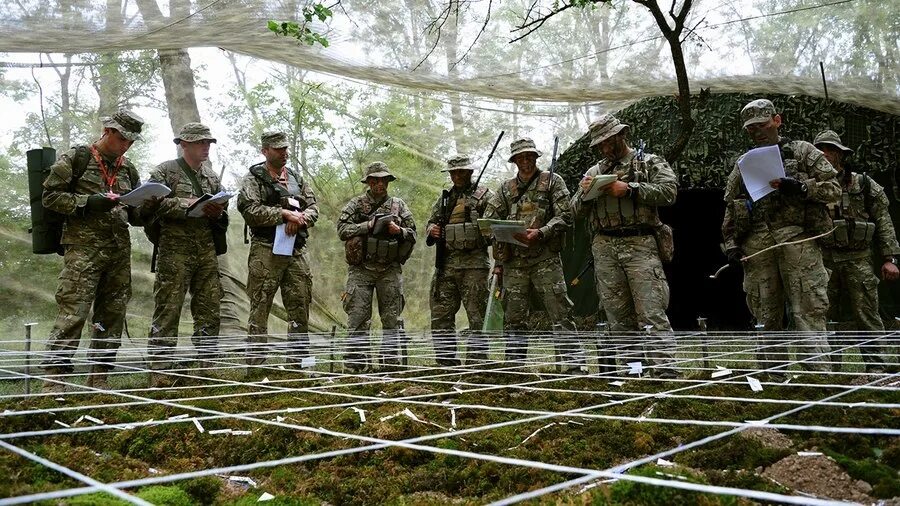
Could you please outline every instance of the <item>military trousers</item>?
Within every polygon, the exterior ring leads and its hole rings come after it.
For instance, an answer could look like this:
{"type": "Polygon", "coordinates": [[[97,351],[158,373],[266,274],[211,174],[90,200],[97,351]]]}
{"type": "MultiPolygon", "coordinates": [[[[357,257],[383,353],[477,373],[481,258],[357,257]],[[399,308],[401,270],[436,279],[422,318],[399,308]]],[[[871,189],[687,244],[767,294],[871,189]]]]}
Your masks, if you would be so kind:
{"type": "Polygon", "coordinates": [[[213,244],[192,250],[178,245],[168,245],[163,242],[159,247],[156,278],[154,288],[155,307],[149,337],[148,353],[152,369],[167,369],[176,365],[175,348],[177,344],[179,324],[182,310],[187,293],[191,295],[190,307],[193,320],[192,340],[196,354],[194,359],[215,358],[220,324],[220,304],[223,293],[219,276],[218,263],[213,244]]]}
{"type": "Polygon", "coordinates": [[[487,352],[487,343],[481,332],[486,311],[489,292],[488,283],[489,270],[485,268],[448,268],[439,273],[435,272],[431,284],[430,294],[431,328],[437,362],[451,364],[457,360],[456,315],[461,305],[465,309],[469,324],[469,337],[467,353],[470,359],[485,359],[487,352]]]}
{"type": "Polygon", "coordinates": [[[377,296],[378,309],[381,320],[383,333],[381,347],[382,359],[389,362],[399,362],[399,338],[400,316],[404,306],[402,267],[398,264],[393,264],[384,269],[369,269],[362,265],[349,266],[346,288],[342,296],[343,308],[348,316],[348,335],[346,359],[350,362],[351,367],[362,365],[372,348],[367,341],[371,323],[373,296],[377,296]]]}
{"type": "Polygon", "coordinates": [[[577,367],[584,362],[583,351],[573,335],[564,331],[575,329],[569,317],[573,305],[567,294],[567,288],[559,256],[556,254],[532,264],[528,259],[518,258],[503,264],[504,312],[504,330],[507,336],[506,360],[522,361],[528,356],[528,337],[526,333],[530,304],[530,297],[533,291],[539,297],[555,330],[551,340],[557,354],[557,360],[569,367],[577,367]]]}
{"type": "Polygon", "coordinates": [[[305,249],[301,252],[295,252],[293,256],[276,255],[272,253],[272,245],[256,241],[252,241],[248,258],[247,292],[250,302],[250,311],[248,325],[248,363],[259,364],[265,360],[265,346],[261,345],[267,342],[267,324],[275,294],[280,289],[288,320],[289,357],[304,357],[308,349],[309,308],[312,298],[312,279],[305,249]]]}
{"type": "MultiPolygon", "coordinates": [[[[879,280],[873,269],[869,255],[867,250],[861,258],[834,261],[825,256],[825,266],[830,272],[828,287],[828,298],[829,302],[828,319],[834,321],[840,321],[841,300],[847,303],[852,314],[854,330],[873,332],[884,332],[884,326],[879,313],[878,288],[879,280]]],[[[888,351],[884,345],[879,342],[877,334],[860,334],[859,341],[871,341],[860,345],[860,352],[867,368],[882,367],[886,360],[888,351]]],[[[833,348],[843,347],[851,343],[841,342],[832,344],[833,348]]]]}
{"type": "MultiPolygon", "coordinates": [[[[828,370],[826,353],[831,351],[826,339],[826,314],[828,306],[827,290],[828,274],[824,265],[820,248],[815,241],[807,241],[797,244],[785,244],[762,253],[743,263],[744,273],[743,287],[746,294],[748,307],[755,318],[765,331],[782,331],[785,314],[785,303],[789,304],[794,329],[805,334],[787,340],[794,342],[797,352],[797,359],[805,369],[828,370]]],[[[789,364],[788,343],[782,338],[769,336],[761,342],[758,355],[764,369],[789,364]]],[[[750,234],[741,247],[744,255],[749,256],[776,244],[772,235],[767,232],[756,232],[750,234]]]]}
{"type": "Polygon", "coordinates": [[[42,362],[44,367],[72,370],[72,358],[78,348],[83,328],[93,305],[91,337],[88,359],[102,367],[111,368],[120,344],[127,304],[131,296],[131,277],[130,246],[120,247],[97,247],[89,245],[66,245],[56,296],[58,315],[49,336],[46,349],[48,357],[42,362]]]}
{"type": "Polygon", "coordinates": [[[623,349],[619,359],[626,360],[634,358],[640,360],[645,354],[656,367],[675,360],[673,331],[666,312],[669,302],[669,288],[659,255],[656,240],[652,234],[628,237],[615,237],[596,233],[591,241],[596,285],[601,306],[605,309],[610,329],[613,333],[644,332],[649,325],[652,334],[641,338],[644,342],[642,351],[640,345],[631,346],[631,350],[623,349]]]}

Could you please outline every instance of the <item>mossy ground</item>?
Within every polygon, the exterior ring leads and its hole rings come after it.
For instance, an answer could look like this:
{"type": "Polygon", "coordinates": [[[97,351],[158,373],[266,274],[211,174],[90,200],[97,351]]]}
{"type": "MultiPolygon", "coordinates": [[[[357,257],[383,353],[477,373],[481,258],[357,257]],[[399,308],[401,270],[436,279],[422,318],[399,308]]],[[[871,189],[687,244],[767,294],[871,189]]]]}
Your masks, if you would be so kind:
{"type": "MultiPolygon", "coordinates": [[[[445,375],[426,382],[400,379],[362,384],[358,379],[310,377],[272,370],[266,388],[251,386],[198,386],[166,391],[138,390],[132,394],[221,413],[264,413],[254,417],[304,427],[294,428],[212,415],[192,409],[151,403],[115,406],[132,400],[115,395],[69,395],[64,403],[51,396],[20,399],[0,409],[51,409],[55,412],[0,418],[1,433],[60,428],[56,420],[70,424],[86,413],[111,423],[133,424],[185,414],[202,417],[203,434],[189,420],[122,430],[110,429],[9,439],[12,444],[106,483],[240,465],[367,446],[374,443],[313,432],[317,428],[393,442],[445,433],[451,426],[451,411],[442,401],[474,407],[456,408],[456,431],[540,416],[540,412],[576,410],[591,415],[741,422],[764,419],[797,406],[756,402],[737,399],[815,400],[842,391],[826,385],[836,380],[804,376],[784,386],[768,385],[763,392],[753,394],[745,384],[700,385],[680,393],[695,398],[658,398],[652,393],[699,384],[690,382],[627,381],[621,388],[597,378],[554,379],[552,374],[513,375],[496,372],[445,375]],[[541,390],[510,386],[458,393],[452,385],[468,391],[480,385],[511,385],[533,380],[541,390]],[[216,429],[249,430],[250,435],[210,435],[216,429]],[[366,423],[346,404],[364,401],[366,423]],[[379,421],[408,407],[424,424],[402,415],[379,421]],[[182,399],[223,395],[219,399],[186,400],[182,399]],[[416,403],[392,400],[410,395],[416,403]],[[503,407],[506,411],[481,409],[474,406],[503,407]],[[88,410],[69,407],[96,405],[88,410]],[[729,396],[737,400],[710,400],[729,396]]],[[[250,504],[265,491],[277,497],[275,504],[404,504],[483,503],[566,481],[575,475],[422,450],[393,447],[229,473],[251,477],[259,488],[224,487],[222,478],[208,477],[135,488],[129,491],[157,504],[250,504]]],[[[645,422],[573,416],[548,417],[477,432],[428,439],[419,443],[437,448],[590,469],[608,469],[725,431],[729,427],[645,422]]],[[[676,471],[644,465],[630,471],[655,478],[658,472],[674,473],[691,482],[778,492],[786,491],[753,471],[770,465],[794,451],[814,447],[833,457],[851,476],[871,483],[874,497],[894,497],[900,489],[897,473],[900,450],[899,438],[809,431],[784,431],[795,443],[792,450],[766,448],[756,440],[732,435],[673,455],[676,471]]],[[[578,493],[579,487],[539,499],[541,503],[588,504],[741,504],[743,500],[621,481],[578,493]]],[[[0,453],[0,496],[7,497],[82,486],[74,480],[6,451],[0,453]]],[[[816,406],[776,420],[780,423],[833,426],[896,427],[899,410],[852,407],[816,406]]],[[[898,392],[864,390],[841,397],[844,402],[900,402],[898,392]]],[[[96,494],[63,500],[67,504],[119,504],[119,499],[96,494]]],[[[135,379],[114,379],[116,387],[135,379]]],[[[89,427],[94,424],[82,421],[76,427],[89,427]]]]}

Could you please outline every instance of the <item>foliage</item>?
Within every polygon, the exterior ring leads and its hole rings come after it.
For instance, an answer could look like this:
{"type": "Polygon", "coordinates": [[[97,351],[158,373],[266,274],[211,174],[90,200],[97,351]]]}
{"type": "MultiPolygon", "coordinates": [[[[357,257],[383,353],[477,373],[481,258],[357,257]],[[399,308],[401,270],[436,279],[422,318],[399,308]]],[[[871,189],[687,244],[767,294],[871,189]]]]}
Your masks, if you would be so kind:
{"type": "Polygon", "coordinates": [[[273,20],[269,20],[267,24],[268,29],[276,34],[294,38],[305,45],[312,46],[317,43],[324,47],[328,47],[329,43],[326,37],[309,27],[314,18],[321,22],[324,22],[333,15],[332,10],[320,3],[317,3],[312,5],[304,6],[302,12],[304,22],[288,21],[280,22],[273,20]]]}

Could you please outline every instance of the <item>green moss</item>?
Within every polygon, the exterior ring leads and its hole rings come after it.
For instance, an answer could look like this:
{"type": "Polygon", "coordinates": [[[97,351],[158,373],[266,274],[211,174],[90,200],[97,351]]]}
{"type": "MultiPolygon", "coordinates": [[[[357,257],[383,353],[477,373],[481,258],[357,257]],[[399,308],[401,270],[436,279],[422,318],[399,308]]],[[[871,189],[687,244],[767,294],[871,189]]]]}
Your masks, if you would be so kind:
{"type": "Polygon", "coordinates": [[[853,478],[862,480],[870,484],[873,488],[871,495],[877,498],[889,498],[900,496],[900,478],[898,478],[896,469],[879,462],[872,458],[854,459],[833,451],[825,450],[826,454],[832,458],[853,478]]]}
{"type": "MultiPolygon", "coordinates": [[[[591,504],[598,505],[635,505],[658,506],[694,505],[736,505],[740,503],[735,497],[706,494],[667,487],[659,487],[626,480],[621,480],[608,487],[592,492],[591,504]]],[[[671,469],[661,469],[654,466],[647,466],[628,473],[634,475],[655,478],[670,479],[667,477],[658,475],[657,471],[672,474],[671,469]]],[[[680,468],[676,474],[685,478],[692,483],[708,484],[703,478],[680,468]]]]}

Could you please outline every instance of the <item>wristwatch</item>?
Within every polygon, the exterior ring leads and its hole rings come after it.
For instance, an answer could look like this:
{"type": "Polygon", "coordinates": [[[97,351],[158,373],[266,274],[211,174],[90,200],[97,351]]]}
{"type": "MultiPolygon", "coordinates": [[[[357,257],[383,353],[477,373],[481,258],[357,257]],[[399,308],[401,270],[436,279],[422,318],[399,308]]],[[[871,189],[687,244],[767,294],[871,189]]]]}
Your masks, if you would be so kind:
{"type": "Polygon", "coordinates": [[[627,196],[630,197],[636,196],[638,191],[640,187],[640,184],[636,182],[629,182],[628,185],[628,192],[627,196]]]}

